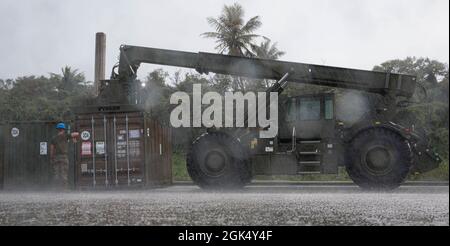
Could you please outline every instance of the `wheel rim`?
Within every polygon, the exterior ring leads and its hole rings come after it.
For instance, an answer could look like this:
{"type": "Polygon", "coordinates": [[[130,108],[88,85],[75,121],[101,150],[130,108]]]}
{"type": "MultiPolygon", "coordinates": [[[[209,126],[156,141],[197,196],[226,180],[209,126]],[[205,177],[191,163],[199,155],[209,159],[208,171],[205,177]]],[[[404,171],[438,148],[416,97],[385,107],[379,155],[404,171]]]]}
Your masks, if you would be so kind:
{"type": "Polygon", "coordinates": [[[227,159],[226,155],[222,152],[217,150],[212,150],[207,153],[204,159],[204,162],[202,166],[202,170],[203,170],[205,174],[211,177],[216,177],[222,175],[226,167],[227,159]]]}
{"type": "Polygon", "coordinates": [[[377,146],[373,146],[367,149],[367,150],[363,156],[363,161],[364,165],[368,171],[372,174],[377,176],[382,175],[389,173],[392,169],[393,155],[391,151],[384,146],[378,145],[377,146]]]}

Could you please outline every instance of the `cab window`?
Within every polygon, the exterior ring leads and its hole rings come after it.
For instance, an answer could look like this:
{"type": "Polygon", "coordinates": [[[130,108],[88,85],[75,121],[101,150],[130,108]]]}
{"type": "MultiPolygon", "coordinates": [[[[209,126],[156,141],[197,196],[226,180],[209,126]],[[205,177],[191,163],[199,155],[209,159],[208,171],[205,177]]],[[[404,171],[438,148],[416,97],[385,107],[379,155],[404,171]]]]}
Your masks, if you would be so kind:
{"type": "Polygon", "coordinates": [[[294,121],[296,118],[296,99],[294,98],[292,98],[288,100],[287,107],[287,121],[294,121]]]}
{"type": "Polygon", "coordinates": [[[320,99],[308,98],[302,98],[304,99],[300,99],[299,106],[299,120],[319,120],[321,119],[320,115],[321,111],[320,106],[320,99]]]}
{"type": "Polygon", "coordinates": [[[334,107],[332,98],[325,98],[325,118],[326,120],[330,120],[334,118],[334,107]]]}

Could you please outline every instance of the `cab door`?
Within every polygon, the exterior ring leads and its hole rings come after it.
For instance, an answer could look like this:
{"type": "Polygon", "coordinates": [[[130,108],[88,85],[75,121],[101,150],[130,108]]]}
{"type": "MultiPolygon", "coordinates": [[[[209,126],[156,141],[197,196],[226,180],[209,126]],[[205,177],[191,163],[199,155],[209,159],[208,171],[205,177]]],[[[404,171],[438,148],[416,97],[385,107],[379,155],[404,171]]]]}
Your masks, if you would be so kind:
{"type": "Polygon", "coordinates": [[[302,96],[296,98],[296,111],[295,126],[297,139],[321,139],[328,138],[334,135],[334,128],[335,124],[334,115],[334,97],[331,93],[330,95],[310,96],[302,96]]]}
{"type": "Polygon", "coordinates": [[[334,136],[335,124],[335,109],[334,94],[321,94],[319,95],[310,95],[288,98],[281,109],[280,120],[279,135],[281,141],[291,141],[293,132],[295,132],[296,139],[316,139],[331,138],[334,136]]]}

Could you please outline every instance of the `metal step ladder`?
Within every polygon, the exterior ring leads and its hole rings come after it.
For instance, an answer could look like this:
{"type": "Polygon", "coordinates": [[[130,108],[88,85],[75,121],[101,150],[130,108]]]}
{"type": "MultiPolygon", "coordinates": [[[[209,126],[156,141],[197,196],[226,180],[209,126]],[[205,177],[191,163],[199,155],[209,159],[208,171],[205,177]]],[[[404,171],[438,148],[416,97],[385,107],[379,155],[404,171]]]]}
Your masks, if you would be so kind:
{"type": "Polygon", "coordinates": [[[321,174],[322,154],[321,147],[322,143],[321,140],[301,140],[297,146],[297,152],[299,156],[299,159],[297,167],[297,174],[321,174]]]}

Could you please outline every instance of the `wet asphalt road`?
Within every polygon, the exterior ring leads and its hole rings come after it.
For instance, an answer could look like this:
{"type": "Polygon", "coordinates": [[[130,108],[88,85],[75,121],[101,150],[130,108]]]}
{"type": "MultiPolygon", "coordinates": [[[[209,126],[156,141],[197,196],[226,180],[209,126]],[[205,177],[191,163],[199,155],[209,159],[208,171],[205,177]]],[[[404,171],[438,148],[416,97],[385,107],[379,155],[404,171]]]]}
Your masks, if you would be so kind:
{"type": "Polygon", "coordinates": [[[213,192],[201,190],[194,186],[174,186],[165,188],[146,190],[98,191],[42,192],[22,192],[0,191],[0,225],[444,225],[449,226],[449,186],[404,186],[392,192],[365,192],[354,186],[273,186],[252,186],[240,191],[213,192]]]}

